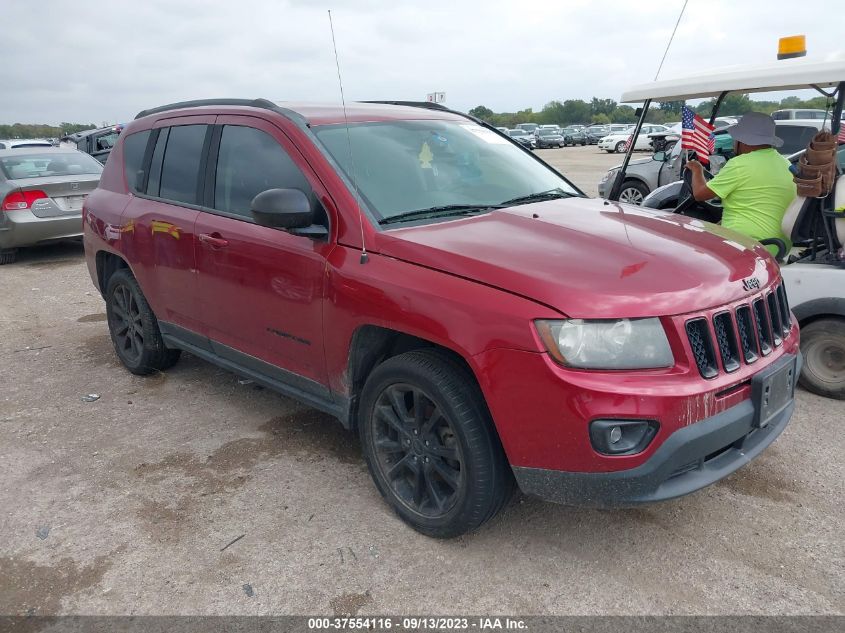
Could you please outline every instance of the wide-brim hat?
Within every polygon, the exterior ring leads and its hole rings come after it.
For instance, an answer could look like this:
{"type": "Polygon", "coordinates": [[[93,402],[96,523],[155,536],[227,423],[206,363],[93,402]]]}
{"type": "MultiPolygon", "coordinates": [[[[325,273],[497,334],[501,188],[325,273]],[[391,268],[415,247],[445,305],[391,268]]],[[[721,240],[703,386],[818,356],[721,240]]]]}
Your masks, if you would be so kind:
{"type": "Polygon", "coordinates": [[[768,145],[779,149],[783,144],[783,140],[775,135],[776,127],[774,120],[767,114],[756,112],[749,112],[742,116],[738,123],[728,128],[728,132],[732,139],[751,146],[768,145]]]}

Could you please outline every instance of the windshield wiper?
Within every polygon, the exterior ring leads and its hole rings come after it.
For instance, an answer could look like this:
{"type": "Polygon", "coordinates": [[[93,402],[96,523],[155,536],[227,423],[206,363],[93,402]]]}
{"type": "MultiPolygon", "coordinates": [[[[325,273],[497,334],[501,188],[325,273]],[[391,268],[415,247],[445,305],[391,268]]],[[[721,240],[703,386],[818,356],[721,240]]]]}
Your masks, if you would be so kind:
{"type": "Polygon", "coordinates": [[[477,205],[453,204],[449,205],[436,206],[428,208],[409,211],[383,218],[377,222],[381,225],[395,223],[415,219],[422,219],[453,216],[469,215],[484,212],[501,207],[498,205],[477,205]]]}
{"type": "Polygon", "coordinates": [[[534,193],[508,200],[500,203],[500,207],[510,206],[543,200],[555,199],[573,196],[560,188],[556,188],[547,191],[534,193]]]}

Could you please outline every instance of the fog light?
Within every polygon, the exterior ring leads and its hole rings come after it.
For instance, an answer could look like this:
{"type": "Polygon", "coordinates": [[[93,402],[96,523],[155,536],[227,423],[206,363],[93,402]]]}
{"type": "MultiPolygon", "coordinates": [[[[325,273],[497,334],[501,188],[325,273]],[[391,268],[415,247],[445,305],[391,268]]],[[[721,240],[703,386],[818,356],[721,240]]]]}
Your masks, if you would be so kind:
{"type": "Polygon", "coordinates": [[[592,445],[597,452],[607,455],[630,455],[642,452],[649,444],[656,435],[659,425],[655,420],[595,420],[590,423],[589,432],[592,445]]]}

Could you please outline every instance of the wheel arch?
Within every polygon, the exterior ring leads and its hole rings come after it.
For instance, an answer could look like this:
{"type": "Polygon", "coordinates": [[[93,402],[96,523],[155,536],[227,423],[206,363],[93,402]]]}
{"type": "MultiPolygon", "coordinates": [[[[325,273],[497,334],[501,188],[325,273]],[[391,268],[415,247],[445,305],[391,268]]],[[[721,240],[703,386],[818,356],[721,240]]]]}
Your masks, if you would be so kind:
{"type": "Polygon", "coordinates": [[[834,318],[845,319],[845,298],[833,297],[826,297],[805,302],[791,308],[800,326],[804,326],[823,318],[834,318]]]}
{"type": "Polygon", "coordinates": [[[105,295],[107,285],[110,277],[118,270],[123,269],[128,269],[131,273],[131,268],[124,258],[112,252],[105,250],[101,250],[96,253],[95,258],[97,282],[101,295],[105,295]]]}
{"type": "Polygon", "coordinates": [[[459,366],[472,379],[474,387],[478,390],[486,404],[477,378],[470,364],[462,354],[455,350],[430,340],[401,331],[374,325],[362,325],[355,330],[351,338],[348,357],[346,381],[349,387],[349,401],[348,426],[353,429],[357,428],[360,395],[367,379],[374,369],[386,360],[407,352],[426,349],[435,350],[459,366]]]}

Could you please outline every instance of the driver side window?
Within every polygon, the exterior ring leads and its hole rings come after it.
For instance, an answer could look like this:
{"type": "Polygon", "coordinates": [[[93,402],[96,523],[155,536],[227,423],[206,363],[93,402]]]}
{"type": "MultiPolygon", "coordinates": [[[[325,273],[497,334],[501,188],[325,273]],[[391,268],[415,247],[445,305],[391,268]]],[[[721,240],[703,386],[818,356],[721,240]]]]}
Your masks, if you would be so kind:
{"type": "Polygon", "coordinates": [[[272,136],[258,129],[243,126],[225,125],[222,132],[215,174],[214,201],[213,208],[251,219],[250,203],[257,194],[272,188],[299,189],[314,202],[312,189],[304,175],[288,154],[272,136]]]}

